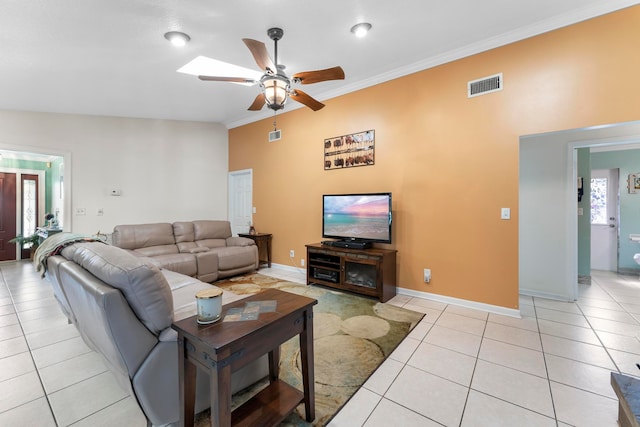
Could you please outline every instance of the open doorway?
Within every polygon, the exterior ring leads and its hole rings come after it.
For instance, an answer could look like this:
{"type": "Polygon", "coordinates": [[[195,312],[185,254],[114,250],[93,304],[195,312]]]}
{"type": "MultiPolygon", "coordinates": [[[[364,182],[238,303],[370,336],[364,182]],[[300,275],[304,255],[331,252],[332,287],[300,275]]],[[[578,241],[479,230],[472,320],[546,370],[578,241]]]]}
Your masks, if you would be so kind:
{"type": "Polygon", "coordinates": [[[31,254],[31,243],[27,242],[23,244],[8,243],[16,236],[30,237],[35,235],[38,227],[43,227],[57,223],[64,228],[65,217],[64,178],[64,156],[0,149],[0,173],[3,179],[0,194],[0,216],[2,220],[2,226],[0,232],[0,261],[5,261],[29,258],[31,254]],[[52,220],[44,220],[47,214],[53,216],[52,220]]]}
{"type": "MultiPolygon", "coordinates": [[[[519,187],[519,293],[567,301],[575,301],[578,293],[578,210],[577,200],[578,186],[577,148],[610,147],[621,145],[629,147],[640,142],[640,121],[524,136],[520,137],[519,187]]],[[[629,234],[622,229],[621,236],[629,234]]]]}

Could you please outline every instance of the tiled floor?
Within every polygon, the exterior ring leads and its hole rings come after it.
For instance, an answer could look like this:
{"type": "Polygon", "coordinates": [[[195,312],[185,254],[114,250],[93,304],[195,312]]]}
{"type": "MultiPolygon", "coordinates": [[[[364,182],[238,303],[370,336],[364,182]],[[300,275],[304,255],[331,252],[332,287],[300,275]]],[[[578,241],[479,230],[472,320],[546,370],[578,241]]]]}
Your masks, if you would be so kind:
{"type": "MultiPolygon", "coordinates": [[[[604,272],[593,272],[592,285],[580,285],[580,300],[575,304],[522,296],[520,302],[522,320],[401,295],[392,300],[392,304],[427,313],[423,320],[354,396],[329,425],[333,427],[414,426],[617,426],[617,401],[610,385],[609,373],[613,370],[640,377],[636,362],[640,362],[640,282],[635,276],[621,276],[604,272]]],[[[131,398],[120,390],[98,356],[85,346],[73,326],[68,325],[52,296],[48,282],[41,280],[29,262],[0,263],[0,426],[146,426],[145,419],[131,398]]],[[[303,274],[273,267],[260,272],[295,281],[304,281],[303,274]]]]}

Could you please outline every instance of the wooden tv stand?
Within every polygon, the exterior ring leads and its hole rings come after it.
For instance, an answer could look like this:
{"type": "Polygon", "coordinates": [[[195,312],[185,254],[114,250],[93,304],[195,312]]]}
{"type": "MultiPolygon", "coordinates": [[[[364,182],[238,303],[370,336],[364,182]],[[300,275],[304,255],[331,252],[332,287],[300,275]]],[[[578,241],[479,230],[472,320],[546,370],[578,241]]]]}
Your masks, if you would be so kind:
{"type": "Polygon", "coordinates": [[[397,284],[396,277],[396,250],[374,248],[361,250],[327,246],[317,243],[307,245],[307,284],[316,284],[353,292],[363,295],[376,297],[382,302],[386,302],[395,296],[397,284]]]}

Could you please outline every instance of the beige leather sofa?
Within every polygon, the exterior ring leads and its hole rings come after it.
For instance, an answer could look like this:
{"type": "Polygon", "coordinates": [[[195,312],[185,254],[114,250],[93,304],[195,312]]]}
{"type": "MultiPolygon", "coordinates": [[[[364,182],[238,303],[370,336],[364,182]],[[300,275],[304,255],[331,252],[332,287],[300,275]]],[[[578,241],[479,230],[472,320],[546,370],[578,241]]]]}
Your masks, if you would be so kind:
{"type": "Polygon", "coordinates": [[[219,279],[256,270],[258,266],[258,249],[253,240],[240,237],[232,237],[231,229],[229,221],[209,220],[198,221],[128,225],[119,225],[114,228],[112,239],[113,245],[131,251],[134,255],[149,258],[156,266],[194,277],[206,282],[213,282],[219,279]]]}
{"type": "MultiPolygon", "coordinates": [[[[177,333],[170,327],[173,321],[196,314],[195,292],[213,286],[197,279],[167,270],[162,270],[125,250],[98,242],[84,242],[67,245],[59,254],[47,258],[47,276],[53,287],[56,298],[71,321],[77,328],[86,344],[100,354],[121,387],[136,400],[151,425],[176,425],[179,419],[178,353],[177,333]]],[[[265,377],[268,373],[268,359],[264,356],[232,374],[232,392],[237,391],[265,377]]],[[[208,373],[199,369],[197,374],[196,413],[206,409],[210,402],[208,373]]],[[[241,297],[225,291],[222,298],[225,304],[241,297]]]]}

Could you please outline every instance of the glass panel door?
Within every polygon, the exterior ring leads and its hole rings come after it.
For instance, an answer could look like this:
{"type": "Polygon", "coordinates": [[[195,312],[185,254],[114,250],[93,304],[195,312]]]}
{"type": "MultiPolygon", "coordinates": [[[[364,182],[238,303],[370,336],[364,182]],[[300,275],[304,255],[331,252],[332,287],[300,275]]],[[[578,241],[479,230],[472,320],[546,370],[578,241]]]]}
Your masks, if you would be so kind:
{"type": "MultiPolygon", "coordinates": [[[[21,202],[22,210],[22,230],[21,234],[25,237],[35,234],[38,223],[38,175],[23,174],[21,176],[22,198],[21,202]]],[[[29,258],[30,254],[31,243],[25,243],[23,246],[22,258],[29,258]]]]}
{"type": "Polygon", "coordinates": [[[345,258],[344,269],[344,283],[350,285],[369,288],[376,289],[377,285],[377,270],[376,265],[363,260],[353,261],[345,258]]]}

